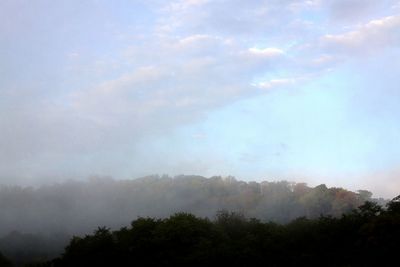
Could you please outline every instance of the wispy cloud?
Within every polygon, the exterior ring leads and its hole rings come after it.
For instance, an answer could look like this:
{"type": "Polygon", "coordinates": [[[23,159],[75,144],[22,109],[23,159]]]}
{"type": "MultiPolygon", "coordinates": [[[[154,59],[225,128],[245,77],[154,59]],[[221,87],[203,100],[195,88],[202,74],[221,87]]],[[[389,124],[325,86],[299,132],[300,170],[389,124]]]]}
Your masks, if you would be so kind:
{"type": "Polygon", "coordinates": [[[273,47],[269,48],[265,48],[263,49],[255,48],[249,48],[248,52],[249,51],[252,54],[263,57],[276,57],[284,54],[284,51],[278,48],[274,48],[273,47]]]}
{"type": "Polygon", "coordinates": [[[361,53],[376,52],[389,46],[398,46],[400,43],[400,16],[389,16],[378,19],[372,20],[363,25],[355,27],[355,29],[341,34],[328,34],[322,37],[322,44],[333,51],[338,50],[339,52],[352,54],[353,53],[361,53]]]}

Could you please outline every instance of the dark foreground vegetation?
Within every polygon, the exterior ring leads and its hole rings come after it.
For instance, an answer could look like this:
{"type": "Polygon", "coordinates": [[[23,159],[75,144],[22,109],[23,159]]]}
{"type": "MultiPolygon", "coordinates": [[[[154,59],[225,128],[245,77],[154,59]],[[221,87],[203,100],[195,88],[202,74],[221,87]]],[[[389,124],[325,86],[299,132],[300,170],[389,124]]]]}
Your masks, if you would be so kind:
{"type": "Polygon", "coordinates": [[[215,264],[221,266],[396,266],[400,249],[400,196],[391,201],[383,208],[375,203],[367,202],[355,210],[338,218],[330,216],[322,216],[316,219],[299,218],[287,224],[279,224],[271,222],[261,222],[256,219],[247,219],[238,213],[219,212],[214,220],[200,218],[188,213],[179,213],[163,219],[139,218],[132,222],[130,227],[124,227],[119,230],[113,231],[105,227],[98,228],[93,234],[82,237],[73,237],[61,256],[51,261],[30,266],[52,266],[56,267],[73,266],[211,266],[215,264]]]}
{"type": "MultiPolygon", "coordinates": [[[[241,223],[244,225],[257,225],[257,229],[278,229],[270,237],[286,240],[277,233],[285,232],[286,226],[280,226],[301,217],[307,218],[299,221],[307,226],[316,224],[314,219],[331,217],[335,222],[344,214],[348,214],[367,201],[378,203],[383,206],[387,203],[382,199],[373,199],[371,193],[365,190],[354,192],[340,188],[329,188],[323,184],[312,188],[304,183],[295,183],[286,181],[268,182],[243,182],[230,177],[215,177],[207,178],[199,176],[152,176],[133,180],[114,180],[110,178],[93,178],[87,181],[70,181],[58,184],[38,187],[0,186],[0,252],[17,266],[22,266],[29,262],[43,262],[59,256],[74,235],[81,236],[92,232],[97,226],[105,225],[115,230],[127,225],[133,218],[154,218],[153,223],[163,225],[169,216],[178,212],[184,212],[200,218],[209,218],[208,225],[216,235],[212,242],[226,242],[226,235],[221,233],[221,225],[214,221],[216,213],[222,209],[242,216],[241,223]],[[255,221],[247,222],[244,218],[255,218],[260,221],[256,224],[255,221]]],[[[212,247],[223,249],[213,244],[212,247]]]]}
{"type": "Polygon", "coordinates": [[[3,267],[9,267],[13,266],[10,260],[9,260],[4,256],[0,253],[0,266],[3,267]]]}

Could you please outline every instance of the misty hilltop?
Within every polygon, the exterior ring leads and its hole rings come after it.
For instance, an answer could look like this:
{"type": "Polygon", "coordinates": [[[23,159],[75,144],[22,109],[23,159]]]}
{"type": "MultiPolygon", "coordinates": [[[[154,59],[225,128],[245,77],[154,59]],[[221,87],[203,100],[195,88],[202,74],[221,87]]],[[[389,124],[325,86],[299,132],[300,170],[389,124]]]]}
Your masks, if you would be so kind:
{"type": "Polygon", "coordinates": [[[311,187],[304,183],[297,183],[285,181],[271,182],[246,182],[237,180],[233,177],[215,177],[207,178],[200,176],[178,176],[174,177],[153,175],[132,180],[116,180],[105,177],[94,177],[84,181],[68,181],[58,184],[42,186],[37,188],[12,186],[1,186],[0,191],[0,235],[4,235],[12,231],[18,231],[24,233],[54,233],[77,234],[85,233],[100,225],[105,225],[115,228],[121,227],[137,217],[148,217],[165,218],[176,212],[186,212],[203,217],[213,218],[217,212],[222,210],[235,212],[264,221],[272,221],[282,223],[288,222],[299,217],[316,218],[322,215],[330,215],[336,217],[355,209],[366,201],[371,201],[372,193],[365,190],[354,192],[339,188],[329,188],[323,184],[311,187]]]}

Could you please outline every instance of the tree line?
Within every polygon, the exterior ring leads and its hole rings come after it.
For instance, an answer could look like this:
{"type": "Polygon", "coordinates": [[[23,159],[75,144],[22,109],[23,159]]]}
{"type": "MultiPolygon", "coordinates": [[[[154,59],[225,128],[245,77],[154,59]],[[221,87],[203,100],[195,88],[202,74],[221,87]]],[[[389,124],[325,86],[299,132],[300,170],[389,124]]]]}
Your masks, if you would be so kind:
{"type": "MultiPolygon", "coordinates": [[[[247,182],[239,181],[232,177],[215,177],[207,178],[199,176],[179,176],[175,177],[161,176],[151,176],[132,180],[115,180],[111,178],[94,177],[86,181],[71,181],[38,187],[0,186],[0,236],[13,231],[28,233],[52,232],[85,233],[100,224],[118,228],[138,216],[147,217],[166,217],[176,212],[188,212],[201,217],[212,217],[218,210],[227,210],[242,213],[248,217],[253,217],[265,221],[271,221],[283,223],[288,222],[300,216],[315,218],[322,214],[327,215],[338,216],[357,207],[367,200],[371,200],[372,193],[365,190],[353,192],[340,188],[329,188],[323,184],[315,187],[311,187],[304,183],[297,183],[285,181],[269,182],[247,182]]],[[[383,201],[377,199],[373,201],[383,201]]]]}
{"type": "Polygon", "coordinates": [[[385,199],[372,199],[372,193],[365,190],[354,192],[340,188],[329,188],[323,184],[312,188],[304,183],[297,183],[285,181],[269,182],[241,182],[232,177],[221,177],[181,176],[173,177],[156,175],[132,180],[116,180],[105,177],[94,177],[86,181],[69,181],[57,184],[36,187],[0,186],[0,251],[14,262],[20,265],[32,260],[43,260],[58,256],[72,235],[83,235],[89,233],[99,225],[106,225],[112,229],[118,229],[138,217],[148,217],[160,219],[167,218],[172,214],[180,212],[190,213],[198,217],[212,219],[218,211],[224,210],[241,214],[247,218],[255,218],[263,222],[271,222],[285,224],[299,217],[314,219],[322,215],[336,218],[355,209],[366,201],[373,201],[384,205],[385,199]]]}
{"type": "Polygon", "coordinates": [[[38,267],[97,266],[388,266],[398,261],[400,230],[400,196],[387,203],[385,209],[373,202],[366,202],[358,208],[337,218],[332,216],[321,216],[315,219],[298,218],[287,224],[280,224],[272,222],[262,222],[257,219],[248,219],[241,214],[224,211],[219,212],[213,220],[197,217],[188,213],[178,213],[163,219],[149,218],[139,218],[133,221],[130,226],[113,231],[106,227],[100,227],[91,234],[80,237],[73,237],[62,255],[54,260],[30,265],[38,267]]]}

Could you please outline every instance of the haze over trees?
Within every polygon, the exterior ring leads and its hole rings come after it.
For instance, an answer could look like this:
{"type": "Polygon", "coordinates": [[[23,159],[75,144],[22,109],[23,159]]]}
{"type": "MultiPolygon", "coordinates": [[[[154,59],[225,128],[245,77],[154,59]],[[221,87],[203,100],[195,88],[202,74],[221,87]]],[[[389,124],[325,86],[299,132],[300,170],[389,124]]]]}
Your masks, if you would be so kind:
{"type": "Polygon", "coordinates": [[[225,210],[239,212],[245,216],[257,218],[263,221],[271,221],[285,223],[301,216],[309,218],[315,218],[321,215],[327,215],[338,216],[357,207],[367,200],[371,200],[372,193],[362,190],[357,193],[340,188],[327,188],[324,184],[314,187],[310,187],[303,183],[296,183],[284,181],[274,182],[247,182],[239,181],[232,177],[218,177],[206,178],[199,176],[178,176],[173,178],[166,176],[151,176],[133,180],[114,180],[110,178],[93,178],[86,182],[74,181],[34,188],[30,187],[26,188],[15,186],[4,186],[0,188],[0,236],[13,231],[18,231],[26,233],[41,233],[45,232],[78,234],[87,232],[99,225],[107,225],[111,227],[119,227],[127,223],[137,216],[147,216],[159,218],[167,217],[176,212],[188,212],[200,217],[213,217],[218,210],[225,210]]]}
{"type": "Polygon", "coordinates": [[[199,217],[213,219],[219,211],[235,212],[246,218],[255,218],[261,222],[288,223],[297,218],[317,219],[322,215],[337,218],[352,211],[367,201],[377,201],[383,203],[382,199],[372,199],[372,193],[363,189],[356,193],[340,188],[329,188],[324,185],[310,187],[303,183],[295,183],[286,181],[272,182],[241,182],[232,177],[218,177],[184,176],[170,177],[165,176],[151,176],[133,180],[114,180],[110,178],[95,177],[85,181],[70,181],[58,184],[42,186],[37,188],[12,186],[1,186],[0,191],[0,251],[19,264],[29,261],[49,259],[58,256],[73,235],[83,235],[89,233],[98,226],[105,226],[117,229],[126,225],[134,219],[139,217],[161,219],[167,218],[173,214],[181,212],[189,213],[199,217]]]}
{"type": "Polygon", "coordinates": [[[130,226],[113,231],[106,227],[100,227],[91,234],[83,237],[73,237],[61,256],[53,260],[32,266],[51,266],[55,267],[74,266],[239,266],[388,266],[398,260],[398,241],[400,237],[400,196],[390,201],[385,208],[371,202],[366,202],[357,209],[338,218],[330,216],[322,216],[316,219],[299,218],[285,225],[248,218],[237,213],[219,212],[214,220],[200,218],[188,213],[178,213],[163,219],[147,218],[139,218],[133,221],[130,226]]]}

